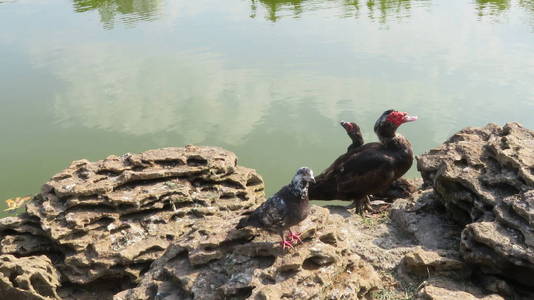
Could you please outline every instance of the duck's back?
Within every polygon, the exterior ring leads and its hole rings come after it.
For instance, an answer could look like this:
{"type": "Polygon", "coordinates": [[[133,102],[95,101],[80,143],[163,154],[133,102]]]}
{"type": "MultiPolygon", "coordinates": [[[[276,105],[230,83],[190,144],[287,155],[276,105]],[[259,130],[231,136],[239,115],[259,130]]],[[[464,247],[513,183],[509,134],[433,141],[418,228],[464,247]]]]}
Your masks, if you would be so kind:
{"type": "Polygon", "coordinates": [[[347,185],[349,180],[354,176],[361,177],[372,169],[388,163],[382,159],[384,152],[382,143],[368,143],[350,152],[345,153],[339,157],[326,169],[319,175],[315,177],[316,183],[310,186],[309,193],[309,198],[313,200],[322,200],[345,199],[340,197],[339,188],[339,184],[343,183],[347,185]]]}

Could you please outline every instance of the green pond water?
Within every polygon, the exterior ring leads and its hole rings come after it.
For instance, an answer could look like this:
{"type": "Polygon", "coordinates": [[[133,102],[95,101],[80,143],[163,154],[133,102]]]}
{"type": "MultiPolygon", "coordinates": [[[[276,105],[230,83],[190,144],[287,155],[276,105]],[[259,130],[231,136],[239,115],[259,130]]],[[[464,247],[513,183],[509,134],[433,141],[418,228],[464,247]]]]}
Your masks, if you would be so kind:
{"type": "MultiPolygon", "coordinates": [[[[271,194],[288,181],[299,166],[310,166],[317,174],[346,149],[349,140],[338,123],[340,119],[357,121],[361,126],[367,141],[376,140],[371,128],[378,115],[390,107],[419,116],[419,121],[402,126],[399,131],[411,140],[417,155],[439,144],[462,127],[516,121],[534,129],[534,1],[450,0],[421,1],[295,0],[290,1],[270,0],[183,1],[179,0],[0,0],[0,200],[38,192],[43,183],[75,159],[99,160],[111,154],[142,151],[153,148],[191,144],[221,146],[237,153],[240,164],[257,169],[266,181],[267,194],[271,194]]],[[[418,176],[413,167],[407,176],[418,176]]]]}

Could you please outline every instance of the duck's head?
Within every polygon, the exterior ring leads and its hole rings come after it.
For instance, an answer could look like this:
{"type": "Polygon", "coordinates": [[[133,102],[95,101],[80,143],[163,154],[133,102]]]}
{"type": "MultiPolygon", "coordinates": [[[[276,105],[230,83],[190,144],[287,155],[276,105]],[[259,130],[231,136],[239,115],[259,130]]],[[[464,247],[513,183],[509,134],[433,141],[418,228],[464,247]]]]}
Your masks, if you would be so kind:
{"type": "Polygon", "coordinates": [[[352,122],[340,121],[340,125],[345,129],[347,133],[354,133],[359,132],[359,127],[356,123],[352,122]]]}
{"type": "Polygon", "coordinates": [[[396,131],[399,126],[405,123],[415,121],[419,118],[416,116],[411,116],[407,113],[391,109],[384,112],[378,119],[375,124],[374,129],[375,132],[379,138],[383,138],[394,137],[396,131]]]}

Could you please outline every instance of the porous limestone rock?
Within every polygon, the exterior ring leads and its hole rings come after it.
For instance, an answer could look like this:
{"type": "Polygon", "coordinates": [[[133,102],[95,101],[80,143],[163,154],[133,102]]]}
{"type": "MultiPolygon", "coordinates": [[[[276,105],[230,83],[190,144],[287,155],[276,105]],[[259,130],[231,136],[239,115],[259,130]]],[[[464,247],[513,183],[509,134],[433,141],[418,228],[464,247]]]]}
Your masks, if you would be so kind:
{"type": "Polygon", "coordinates": [[[502,127],[490,124],[482,128],[467,128],[454,135],[442,145],[417,158],[419,169],[426,184],[432,186],[438,199],[442,202],[451,217],[464,227],[461,237],[461,254],[466,261],[475,265],[483,274],[504,278],[515,284],[525,293],[534,296],[534,224],[534,131],[527,129],[516,123],[509,123],[502,127]]]}
{"type": "Polygon", "coordinates": [[[191,232],[176,240],[160,259],[156,260],[137,288],[118,293],[114,299],[118,300],[153,299],[294,299],[364,299],[380,285],[378,276],[374,269],[351,250],[352,235],[340,229],[345,227],[343,218],[337,215],[330,215],[327,209],[312,205],[310,216],[297,227],[302,233],[303,244],[295,245],[295,249],[283,250],[279,245],[279,236],[259,230],[247,228],[239,230],[234,229],[240,217],[235,218],[230,222],[224,222],[216,216],[208,216],[203,221],[192,225],[191,232]]]}
{"type": "Polygon", "coordinates": [[[18,258],[12,255],[0,255],[0,293],[1,299],[18,300],[43,300],[60,299],[57,293],[57,289],[60,285],[60,275],[48,257],[43,255],[18,258]]]}
{"type": "Polygon", "coordinates": [[[419,246],[417,247],[411,252],[404,256],[402,263],[405,272],[425,277],[439,275],[448,275],[455,276],[464,272],[466,268],[463,262],[456,256],[458,254],[453,251],[434,251],[426,250],[419,246]]]}
{"type": "MultiPolygon", "coordinates": [[[[151,262],[160,257],[168,246],[175,240],[191,231],[192,226],[208,216],[216,216],[223,220],[262,201],[264,188],[262,179],[254,170],[238,166],[235,154],[220,148],[188,146],[184,148],[167,148],[147,151],[139,154],[114,155],[100,161],[92,162],[85,160],[75,161],[66,169],[55,175],[43,187],[42,192],[27,204],[27,213],[37,221],[49,240],[53,241],[55,250],[63,254],[63,260],[58,262],[58,268],[65,277],[66,281],[77,284],[86,284],[102,278],[120,278],[132,283],[137,281],[141,272],[147,269],[151,262]]],[[[0,244],[8,252],[13,252],[13,242],[4,238],[0,244]]],[[[21,237],[18,244],[26,242],[21,237]]]]}
{"type": "Polygon", "coordinates": [[[417,166],[426,184],[432,186],[453,217],[459,222],[466,224],[486,217],[492,218],[494,214],[490,211],[506,197],[523,193],[534,188],[534,132],[515,123],[510,123],[501,128],[493,123],[481,128],[466,128],[449,138],[445,143],[423,155],[417,157],[417,166]]]}
{"type": "MultiPolygon", "coordinates": [[[[0,263],[10,270],[27,260],[39,259],[55,263],[46,271],[58,273],[55,281],[47,277],[49,284],[34,286],[14,283],[3,285],[6,295],[17,295],[24,291],[26,299],[38,299],[42,296],[67,300],[106,299],[151,299],[185,299],[190,298],[201,299],[240,298],[275,299],[286,296],[296,299],[354,299],[367,297],[381,284],[373,268],[352,251],[351,229],[345,226],[340,216],[330,216],[327,209],[314,206],[308,219],[300,226],[304,243],[289,251],[282,251],[278,244],[280,236],[252,228],[234,229],[243,212],[253,209],[265,200],[263,180],[255,171],[238,165],[235,154],[219,148],[189,146],[184,148],[167,148],[120,156],[112,156],[97,162],[75,161],[66,169],[53,177],[43,187],[42,192],[29,201],[26,214],[0,220],[0,253],[15,260],[11,265],[0,263]],[[44,253],[48,256],[34,256],[44,253]],[[7,253],[22,257],[16,258],[7,253]]],[[[8,282],[20,275],[18,271],[5,275],[8,282]]]]}
{"type": "Polygon", "coordinates": [[[27,214],[24,213],[16,216],[7,217],[0,219],[0,254],[15,254],[18,256],[27,256],[36,253],[43,253],[53,251],[53,244],[46,234],[41,228],[38,219],[27,214]]]}
{"type": "MultiPolygon", "coordinates": [[[[427,187],[416,192],[408,199],[399,199],[393,203],[390,212],[390,216],[395,228],[401,231],[406,235],[399,234],[393,230],[389,230],[388,239],[401,239],[412,240],[395,269],[398,281],[407,286],[408,294],[415,290],[415,298],[420,299],[504,299],[494,293],[506,295],[506,299],[530,299],[520,297],[506,282],[486,277],[473,281],[473,266],[463,261],[460,249],[460,238],[463,227],[456,224],[446,216],[445,209],[431,188],[427,187]]],[[[362,248],[370,249],[369,244],[362,248]]],[[[378,269],[377,265],[372,265],[378,269]]]]}
{"type": "Polygon", "coordinates": [[[423,287],[419,291],[416,296],[416,299],[421,300],[494,300],[504,300],[506,299],[496,294],[487,295],[479,288],[468,282],[464,282],[458,283],[457,281],[453,281],[447,278],[435,278],[425,282],[423,287]]]}

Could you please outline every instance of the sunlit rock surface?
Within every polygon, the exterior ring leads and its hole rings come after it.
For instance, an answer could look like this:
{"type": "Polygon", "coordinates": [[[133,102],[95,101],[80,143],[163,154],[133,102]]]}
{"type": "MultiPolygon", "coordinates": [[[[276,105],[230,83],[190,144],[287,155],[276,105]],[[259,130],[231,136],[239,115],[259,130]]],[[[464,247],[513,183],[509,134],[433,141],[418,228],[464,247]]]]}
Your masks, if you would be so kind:
{"type": "Polygon", "coordinates": [[[191,227],[191,234],[187,234],[176,240],[163,256],[154,263],[137,288],[121,292],[114,299],[181,299],[342,299],[365,299],[380,286],[378,275],[370,265],[362,260],[351,248],[354,238],[341,216],[329,214],[327,209],[312,205],[310,216],[297,227],[302,233],[303,243],[290,250],[283,250],[278,244],[279,236],[252,229],[234,230],[239,218],[225,222],[216,216],[208,217],[202,222],[198,222],[191,227]]]}
{"type": "Polygon", "coordinates": [[[0,255],[0,293],[1,299],[12,300],[34,300],[59,299],[57,291],[60,285],[60,275],[49,258],[44,255],[24,257],[18,258],[12,255],[0,255]]]}
{"type": "Polygon", "coordinates": [[[65,257],[59,268],[71,283],[85,284],[102,277],[127,277],[135,281],[154,259],[158,258],[174,239],[189,231],[192,224],[209,215],[217,215],[223,219],[228,215],[235,215],[234,211],[251,207],[263,198],[263,180],[254,170],[237,166],[237,158],[233,153],[217,148],[190,147],[183,148],[167,148],[120,156],[111,156],[102,161],[92,162],[82,160],[73,162],[68,168],[56,175],[44,185],[42,193],[27,205],[27,213],[38,218],[43,229],[56,244],[57,248],[65,257]]]}
{"type": "Polygon", "coordinates": [[[176,239],[191,231],[191,227],[209,215],[224,221],[263,201],[263,180],[254,170],[238,166],[235,154],[219,148],[190,146],[183,148],[167,148],[120,156],[111,156],[101,161],[91,162],[85,160],[75,161],[66,169],[52,177],[43,187],[42,192],[27,203],[27,214],[0,220],[0,253],[26,256],[36,253],[48,253],[56,258],[54,264],[62,274],[64,283],[81,285],[105,281],[110,278],[119,278],[121,283],[116,285],[116,289],[133,286],[142,272],[147,270],[151,262],[160,257],[168,246],[176,239]]]}
{"type": "Polygon", "coordinates": [[[243,212],[256,207],[265,200],[263,180],[254,170],[238,166],[235,154],[219,148],[188,146],[184,148],[168,148],[110,157],[94,162],[83,160],[73,162],[69,167],[52,177],[28,204],[26,213],[0,220],[0,255],[0,277],[4,294],[23,299],[43,299],[47,297],[62,299],[162,299],[169,295],[182,299],[262,298],[277,299],[276,295],[305,299],[329,297],[355,299],[366,297],[380,285],[377,272],[350,249],[353,244],[349,228],[343,226],[343,217],[330,215],[327,209],[314,206],[308,219],[298,227],[305,242],[289,251],[282,251],[278,244],[279,236],[250,228],[239,230],[234,229],[243,212]],[[25,268],[26,261],[36,261],[34,268],[25,268]]]}
{"type": "Polygon", "coordinates": [[[461,235],[461,253],[464,260],[476,266],[479,274],[503,278],[520,290],[524,289],[531,293],[534,289],[534,217],[534,131],[524,128],[516,123],[510,123],[501,128],[493,123],[481,128],[467,128],[457,133],[442,145],[417,158],[418,167],[426,184],[432,186],[438,199],[445,207],[449,216],[456,220],[458,224],[465,226],[461,235]]]}
{"type": "Polygon", "coordinates": [[[415,299],[422,300],[496,300],[505,300],[505,298],[495,294],[488,295],[480,288],[467,282],[459,282],[451,280],[447,278],[439,277],[441,278],[436,278],[426,281],[416,295],[415,299]]]}

